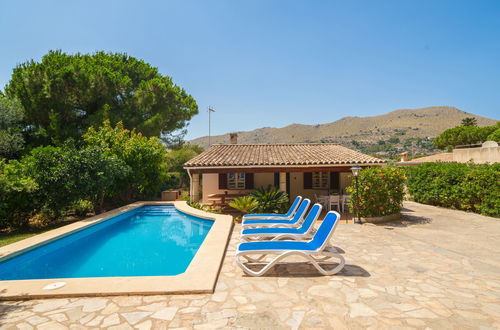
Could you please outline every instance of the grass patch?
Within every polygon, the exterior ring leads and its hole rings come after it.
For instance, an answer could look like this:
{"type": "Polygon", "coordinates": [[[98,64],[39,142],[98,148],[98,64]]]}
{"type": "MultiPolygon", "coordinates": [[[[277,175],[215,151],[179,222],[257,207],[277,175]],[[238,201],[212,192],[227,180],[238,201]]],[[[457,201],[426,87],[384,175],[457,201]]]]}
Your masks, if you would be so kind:
{"type": "Polygon", "coordinates": [[[0,247],[17,242],[18,241],[40,234],[48,231],[74,222],[81,219],[75,217],[71,217],[63,221],[56,223],[44,228],[38,229],[29,229],[21,230],[10,232],[0,232],[0,247]]]}
{"type": "Polygon", "coordinates": [[[20,232],[22,233],[16,233],[0,234],[0,247],[19,241],[29,237],[34,236],[42,232],[44,231],[39,232],[32,232],[26,233],[20,232]]]}

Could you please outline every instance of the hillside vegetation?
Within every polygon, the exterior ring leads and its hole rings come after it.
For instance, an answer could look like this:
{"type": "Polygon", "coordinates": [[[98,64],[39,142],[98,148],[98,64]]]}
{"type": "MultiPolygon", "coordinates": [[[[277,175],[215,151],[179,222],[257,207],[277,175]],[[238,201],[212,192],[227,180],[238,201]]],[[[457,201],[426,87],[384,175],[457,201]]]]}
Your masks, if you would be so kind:
{"type": "MultiPolygon", "coordinates": [[[[476,118],[478,126],[495,125],[495,120],[471,114],[453,107],[440,106],[417,109],[404,109],[393,111],[383,115],[368,117],[345,117],[339,120],[325,124],[311,125],[294,124],[281,128],[266,127],[246,132],[238,132],[238,143],[262,143],[266,144],[285,143],[320,143],[325,142],[336,143],[365,152],[382,156],[390,156],[403,151],[409,151],[415,154],[425,154],[431,152],[434,148],[430,140],[445,130],[460,125],[462,120],[466,117],[476,118]]],[[[229,143],[229,134],[212,136],[212,143],[229,143]]],[[[189,142],[206,148],[208,144],[208,137],[202,137],[189,142]]]]}

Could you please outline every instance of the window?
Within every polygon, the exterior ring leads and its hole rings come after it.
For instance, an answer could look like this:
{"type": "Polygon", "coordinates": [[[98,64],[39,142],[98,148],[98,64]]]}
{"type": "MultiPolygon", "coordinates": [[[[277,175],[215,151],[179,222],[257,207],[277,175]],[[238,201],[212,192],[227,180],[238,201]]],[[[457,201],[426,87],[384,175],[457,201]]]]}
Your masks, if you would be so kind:
{"type": "Polygon", "coordinates": [[[230,189],[245,189],[245,184],[246,180],[245,173],[237,173],[233,172],[227,174],[227,188],[230,189]]]}
{"type": "Polygon", "coordinates": [[[328,172],[313,172],[312,175],[312,188],[315,189],[328,189],[328,184],[329,180],[328,172]]]}

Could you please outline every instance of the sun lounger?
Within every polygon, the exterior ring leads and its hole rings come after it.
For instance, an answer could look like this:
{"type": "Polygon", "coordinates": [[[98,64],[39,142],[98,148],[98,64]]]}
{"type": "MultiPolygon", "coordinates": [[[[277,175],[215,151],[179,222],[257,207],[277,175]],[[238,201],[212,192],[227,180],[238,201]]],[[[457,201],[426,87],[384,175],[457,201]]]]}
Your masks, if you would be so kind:
{"type": "Polygon", "coordinates": [[[243,221],[253,219],[251,220],[264,219],[275,219],[288,220],[292,219],[295,213],[298,208],[302,198],[301,196],[297,196],[286,214],[249,214],[245,215],[242,217],[243,221]]]}
{"type": "Polygon", "coordinates": [[[314,233],[314,225],[320,214],[322,209],[322,205],[317,203],[310,210],[304,221],[302,223],[300,227],[296,228],[282,228],[278,227],[270,228],[248,228],[242,230],[241,235],[242,240],[250,241],[255,240],[267,240],[265,239],[278,240],[288,239],[295,240],[303,240],[310,239],[314,233]]]}
{"type": "Polygon", "coordinates": [[[264,274],[281,260],[287,257],[295,255],[303,257],[309,261],[318,271],[324,275],[332,275],[340,271],[345,266],[345,260],[333,246],[329,246],[328,244],[337,226],[340,215],[336,212],[330,211],[325,218],[312,239],[309,241],[270,241],[248,242],[241,243],[237,248],[236,255],[236,262],[243,271],[249,275],[254,276],[260,276],[264,274]],[[329,270],[323,267],[320,263],[333,257],[338,258],[340,262],[336,266],[329,270]],[[266,264],[259,270],[251,270],[242,260],[243,257],[251,264],[266,264]],[[269,255],[275,255],[271,260],[266,262],[265,259],[269,255]]]}
{"type": "Polygon", "coordinates": [[[278,219],[255,219],[245,220],[241,223],[244,228],[255,227],[299,227],[303,220],[307,210],[310,204],[310,199],[303,199],[297,211],[294,215],[292,219],[288,220],[278,219]]]}

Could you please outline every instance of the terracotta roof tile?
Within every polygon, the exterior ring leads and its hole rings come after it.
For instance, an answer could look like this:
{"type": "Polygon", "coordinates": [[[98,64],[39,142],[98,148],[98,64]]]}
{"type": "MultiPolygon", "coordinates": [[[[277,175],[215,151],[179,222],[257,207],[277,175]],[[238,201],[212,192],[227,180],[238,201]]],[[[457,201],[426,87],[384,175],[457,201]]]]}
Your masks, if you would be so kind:
{"type": "Polygon", "coordinates": [[[184,164],[185,167],[252,166],[312,165],[324,165],[361,164],[380,164],[385,163],[385,161],[347,148],[336,144],[234,144],[224,145],[213,145],[199,155],[184,164]]]}

